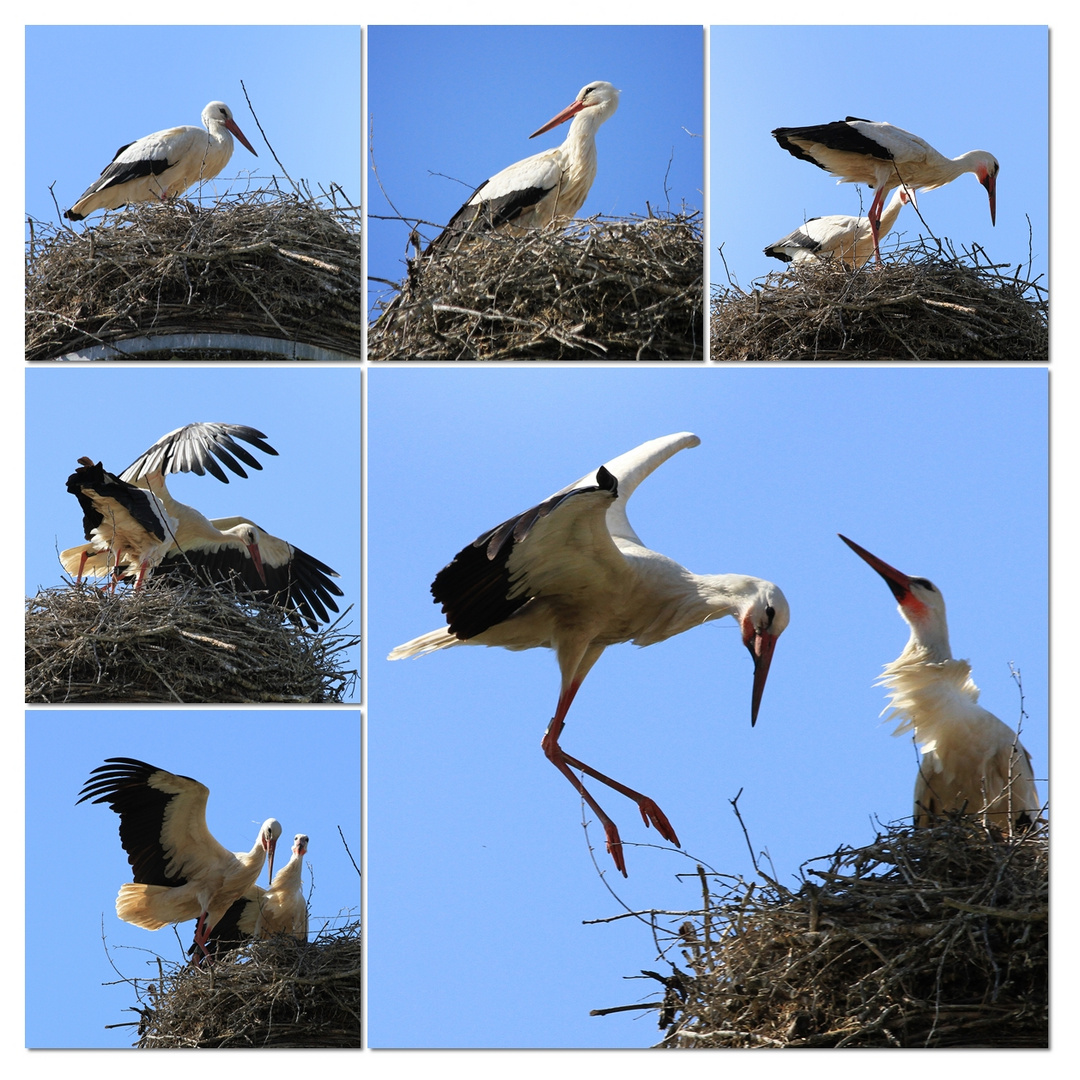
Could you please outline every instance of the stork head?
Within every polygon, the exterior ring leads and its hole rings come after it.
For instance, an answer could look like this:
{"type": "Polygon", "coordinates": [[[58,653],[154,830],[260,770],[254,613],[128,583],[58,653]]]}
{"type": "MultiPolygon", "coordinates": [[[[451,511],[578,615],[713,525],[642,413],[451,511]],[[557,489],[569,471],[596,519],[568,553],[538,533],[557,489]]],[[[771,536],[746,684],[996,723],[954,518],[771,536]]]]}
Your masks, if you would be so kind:
{"type": "Polygon", "coordinates": [[[269,865],[269,877],[272,878],[276,844],[282,832],[281,824],[275,819],[268,819],[261,825],[259,840],[269,865]]]}
{"type": "Polygon", "coordinates": [[[240,523],[221,530],[233,536],[243,544],[252,560],[261,581],[263,585],[267,585],[267,581],[260,548],[260,540],[262,533],[257,525],[244,519],[219,519],[219,521],[234,520],[239,520],[240,523]]]}
{"type": "Polygon", "coordinates": [[[898,603],[900,613],[912,630],[908,648],[916,648],[928,653],[928,659],[936,662],[951,658],[944,600],[939,590],[926,578],[909,576],[886,563],[841,534],[837,534],[845,543],[882,576],[898,603]]]}
{"type": "Polygon", "coordinates": [[[256,152],[235,122],[231,110],[224,102],[214,101],[207,104],[202,113],[202,122],[207,129],[212,131],[215,126],[222,125],[235,136],[253,155],[258,156],[256,152]]]}
{"type": "Polygon", "coordinates": [[[594,128],[610,117],[618,107],[620,91],[605,81],[595,81],[588,84],[581,89],[573,102],[530,136],[535,137],[584,112],[590,119],[594,128]]]}
{"type": "Polygon", "coordinates": [[[756,590],[751,596],[748,603],[740,608],[738,616],[743,642],[750,653],[754,663],[754,675],[751,713],[752,727],[756,722],[761,700],[777,639],[789,623],[789,607],[783,592],[770,582],[758,581],[756,590]]]}
{"type": "Polygon", "coordinates": [[[302,857],[307,853],[309,842],[309,836],[302,834],[296,834],[294,838],[294,843],[292,848],[293,856],[302,857]]]}

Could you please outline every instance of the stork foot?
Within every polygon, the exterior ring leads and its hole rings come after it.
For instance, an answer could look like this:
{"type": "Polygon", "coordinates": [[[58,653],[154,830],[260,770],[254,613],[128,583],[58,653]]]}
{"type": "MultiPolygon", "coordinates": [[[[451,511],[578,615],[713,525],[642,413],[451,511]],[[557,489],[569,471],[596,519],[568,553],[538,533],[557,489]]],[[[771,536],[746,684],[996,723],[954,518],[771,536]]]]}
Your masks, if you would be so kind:
{"type": "Polygon", "coordinates": [[[622,842],[615,824],[609,819],[603,819],[607,851],[612,857],[618,870],[624,877],[628,876],[625,865],[622,842]]]}
{"type": "Polygon", "coordinates": [[[638,796],[637,804],[642,817],[647,827],[652,825],[663,838],[678,847],[682,847],[673,828],[670,824],[664,813],[652,799],[644,796],[638,796]]]}

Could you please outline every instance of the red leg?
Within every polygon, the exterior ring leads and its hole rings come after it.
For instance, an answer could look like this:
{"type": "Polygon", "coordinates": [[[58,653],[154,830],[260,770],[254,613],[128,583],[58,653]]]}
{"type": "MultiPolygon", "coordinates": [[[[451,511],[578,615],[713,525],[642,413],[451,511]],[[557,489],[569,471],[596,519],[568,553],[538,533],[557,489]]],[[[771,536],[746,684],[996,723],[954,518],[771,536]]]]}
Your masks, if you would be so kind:
{"type": "Polygon", "coordinates": [[[652,824],[665,839],[679,847],[679,841],[666,816],[652,799],[610,778],[563,751],[558,741],[563,729],[567,712],[581,682],[577,682],[571,684],[560,698],[555,715],[542,741],[542,747],[547,757],[571,783],[599,818],[604,826],[607,848],[620,872],[627,877],[620,836],[616,827],[571,769],[576,768],[635,801],[647,827],[652,824]]]}
{"type": "Polygon", "coordinates": [[[880,217],[884,201],[884,185],[880,185],[876,193],[868,214],[873,240],[875,257],[877,264],[881,263],[879,248],[880,217]]]}

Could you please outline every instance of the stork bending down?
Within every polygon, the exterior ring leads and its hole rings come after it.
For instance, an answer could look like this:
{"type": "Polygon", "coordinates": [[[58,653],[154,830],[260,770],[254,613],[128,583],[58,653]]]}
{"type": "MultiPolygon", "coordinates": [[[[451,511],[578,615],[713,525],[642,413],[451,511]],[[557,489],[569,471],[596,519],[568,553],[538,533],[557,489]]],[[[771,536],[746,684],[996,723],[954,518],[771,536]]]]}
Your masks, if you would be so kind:
{"type": "Polygon", "coordinates": [[[644,546],[626,518],[626,502],[643,479],[679,450],[700,444],[696,435],[681,433],[646,442],[478,538],[437,575],[431,589],[449,625],[396,647],[388,657],[395,660],[462,644],[501,646],[513,650],[541,647],[554,648],[562,677],[556,711],[541,745],[547,757],[571,783],[604,824],[607,847],[621,873],[627,874],[618,830],[572,770],[579,770],[635,801],[646,825],[654,825],[663,837],[678,846],[675,831],[654,801],[565,753],[559,743],[568,710],[585,677],[607,646],[628,641],[645,647],[711,620],[732,614],[755,664],[750,719],[755,722],[777,638],[790,621],[787,601],[778,587],[758,578],[734,574],[698,575],[644,546]]]}
{"type": "Polygon", "coordinates": [[[916,208],[915,191],[941,187],[967,172],[973,172],[988,194],[992,224],[996,223],[996,180],[999,170],[999,161],[986,151],[974,150],[953,159],[947,158],[918,136],[885,122],[875,122],[848,116],[844,121],[801,127],[780,127],[771,132],[780,146],[796,157],[810,162],[840,178],[839,182],[864,183],[876,193],[868,213],[874,245],[874,255],[880,263],[879,226],[886,195],[897,186],[904,186],[916,208]]]}

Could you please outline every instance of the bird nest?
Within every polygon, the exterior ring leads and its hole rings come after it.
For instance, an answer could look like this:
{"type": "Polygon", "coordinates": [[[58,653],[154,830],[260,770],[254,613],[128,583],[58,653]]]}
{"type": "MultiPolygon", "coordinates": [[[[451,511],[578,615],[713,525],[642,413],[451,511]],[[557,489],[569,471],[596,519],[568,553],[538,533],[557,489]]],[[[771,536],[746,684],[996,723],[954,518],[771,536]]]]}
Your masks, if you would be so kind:
{"type": "Polygon", "coordinates": [[[361,924],[356,923],[307,943],[285,935],[251,943],[219,956],[212,964],[159,966],[159,979],[140,990],[137,1048],[193,1047],[198,1048],[359,1048],[361,1044],[361,924]]]}
{"type": "Polygon", "coordinates": [[[899,250],[880,266],[872,263],[855,272],[831,260],[795,262],[788,271],[769,274],[750,294],[734,285],[712,287],[710,357],[717,361],[1048,361],[1048,292],[1006,265],[991,264],[977,246],[960,256],[944,245],[925,241],[899,250]]]}
{"type": "Polygon", "coordinates": [[[475,235],[410,263],[410,276],[369,331],[369,360],[701,360],[703,356],[703,237],[700,213],[686,213],[621,220],[593,217],[564,230],[533,230],[520,237],[503,233],[475,235]]]}
{"type": "Polygon", "coordinates": [[[178,583],[162,578],[136,590],[120,587],[113,593],[84,583],[46,589],[27,600],[25,623],[25,696],[28,703],[59,704],[122,703],[309,703],[342,702],[357,682],[358,671],[344,668],[346,651],[357,646],[359,638],[337,630],[338,622],[315,633],[291,621],[284,610],[272,605],[253,606],[251,597],[227,583],[210,586],[193,581],[178,583]]]}
{"type": "Polygon", "coordinates": [[[1044,831],[1006,840],[971,817],[953,816],[933,828],[891,827],[866,848],[844,848],[804,864],[796,893],[759,871],[760,882],[723,877],[719,891],[699,866],[704,905],[672,929],[655,930],[666,942],[665,954],[680,951],[683,962],[668,977],[646,972],[666,985],[664,1000],[651,1006],[660,1010],[664,1047],[1046,1047],[1048,1043],[1048,843],[1044,831]]]}
{"type": "Polygon", "coordinates": [[[26,251],[26,360],[39,361],[63,357],[156,360],[360,359],[364,320],[360,211],[335,187],[320,200],[268,191],[253,192],[243,201],[221,200],[207,210],[185,200],[132,205],[81,231],[30,220],[26,251]]]}

